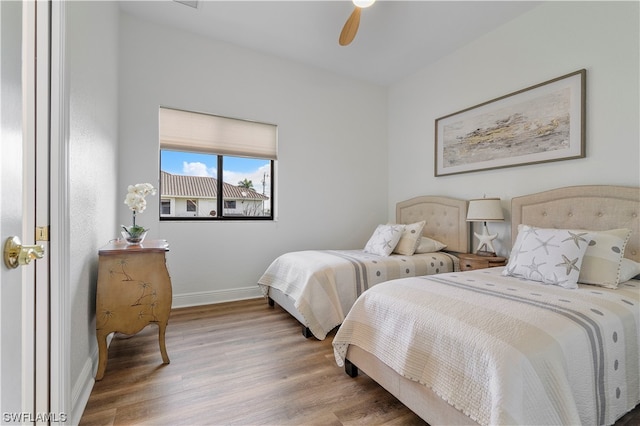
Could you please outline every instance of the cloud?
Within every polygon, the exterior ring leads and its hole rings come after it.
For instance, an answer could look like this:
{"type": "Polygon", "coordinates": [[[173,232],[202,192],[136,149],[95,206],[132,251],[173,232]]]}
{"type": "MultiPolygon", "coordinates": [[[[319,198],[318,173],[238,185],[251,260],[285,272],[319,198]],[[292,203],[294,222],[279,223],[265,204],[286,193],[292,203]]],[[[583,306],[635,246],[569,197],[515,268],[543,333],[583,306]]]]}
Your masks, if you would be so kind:
{"type": "Polygon", "coordinates": [[[194,176],[215,177],[216,175],[216,168],[207,168],[206,164],[199,162],[183,162],[183,167],[182,174],[190,176],[194,176]]]}
{"type": "MultiPolygon", "coordinates": [[[[252,181],[254,190],[259,193],[263,193],[263,179],[266,187],[264,193],[269,195],[270,191],[270,164],[266,164],[253,171],[242,172],[225,170],[223,173],[224,181],[234,186],[245,179],[252,181]]],[[[217,173],[216,169],[212,167],[207,167],[207,165],[201,162],[188,162],[184,161],[182,164],[182,171],[180,174],[191,176],[216,177],[217,173]]]]}
{"type": "Polygon", "coordinates": [[[265,194],[269,195],[270,189],[270,164],[266,164],[254,171],[240,172],[225,170],[223,173],[224,181],[232,185],[236,185],[245,179],[252,181],[254,192],[263,193],[263,180],[265,181],[266,190],[264,192],[265,194]]]}

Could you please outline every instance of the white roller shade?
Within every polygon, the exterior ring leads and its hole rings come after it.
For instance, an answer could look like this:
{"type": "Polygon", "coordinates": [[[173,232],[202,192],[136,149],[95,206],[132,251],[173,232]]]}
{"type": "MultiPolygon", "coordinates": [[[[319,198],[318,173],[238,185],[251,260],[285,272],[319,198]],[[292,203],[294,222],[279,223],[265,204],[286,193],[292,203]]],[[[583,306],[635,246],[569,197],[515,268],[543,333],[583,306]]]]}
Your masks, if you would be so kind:
{"type": "Polygon", "coordinates": [[[212,115],[165,108],[160,108],[160,115],[159,119],[160,127],[160,149],[169,149],[183,151],[194,151],[227,155],[272,159],[277,160],[277,127],[274,125],[229,118],[212,115]]]}

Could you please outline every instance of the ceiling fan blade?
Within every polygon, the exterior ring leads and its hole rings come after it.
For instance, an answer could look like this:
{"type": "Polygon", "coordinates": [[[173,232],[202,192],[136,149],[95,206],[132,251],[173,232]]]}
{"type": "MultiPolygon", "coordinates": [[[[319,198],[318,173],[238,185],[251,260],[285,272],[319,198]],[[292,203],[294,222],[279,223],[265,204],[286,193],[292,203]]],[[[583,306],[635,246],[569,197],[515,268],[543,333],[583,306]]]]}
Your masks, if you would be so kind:
{"type": "Polygon", "coordinates": [[[356,6],[351,14],[345,23],[340,35],[339,39],[339,43],[341,46],[345,46],[351,43],[355,37],[357,33],[360,21],[361,8],[356,6]]]}

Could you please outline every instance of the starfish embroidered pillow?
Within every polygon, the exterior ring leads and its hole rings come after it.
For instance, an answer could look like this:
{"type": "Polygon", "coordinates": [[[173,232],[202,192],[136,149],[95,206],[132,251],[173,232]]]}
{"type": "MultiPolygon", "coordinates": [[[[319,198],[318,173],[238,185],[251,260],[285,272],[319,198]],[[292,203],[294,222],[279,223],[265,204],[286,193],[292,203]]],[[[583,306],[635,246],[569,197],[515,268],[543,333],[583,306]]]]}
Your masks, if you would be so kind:
{"type": "Polygon", "coordinates": [[[569,289],[576,289],[585,253],[592,239],[592,234],[587,231],[581,230],[552,229],[538,228],[526,225],[520,225],[518,234],[509,261],[502,274],[506,276],[512,276],[559,286],[569,289]]]}
{"type": "Polygon", "coordinates": [[[389,256],[398,243],[405,229],[405,225],[378,225],[372,236],[368,241],[364,249],[365,252],[382,256],[389,256]]]}

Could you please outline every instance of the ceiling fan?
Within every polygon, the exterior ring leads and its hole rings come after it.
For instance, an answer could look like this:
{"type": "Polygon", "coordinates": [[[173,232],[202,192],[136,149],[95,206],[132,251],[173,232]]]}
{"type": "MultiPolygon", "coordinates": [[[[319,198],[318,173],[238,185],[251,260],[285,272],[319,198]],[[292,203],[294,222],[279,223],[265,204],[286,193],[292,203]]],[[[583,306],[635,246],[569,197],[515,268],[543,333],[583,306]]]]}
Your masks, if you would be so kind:
{"type": "Polygon", "coordinates": [[[353,40],[357,33],[360,21],[361,9],[371,6],[376,0],[352,0],[354,7],[353,11],[345,23],[341,32],[339,39],[339,45],[344,46],[349,45],[353,40]]]}

